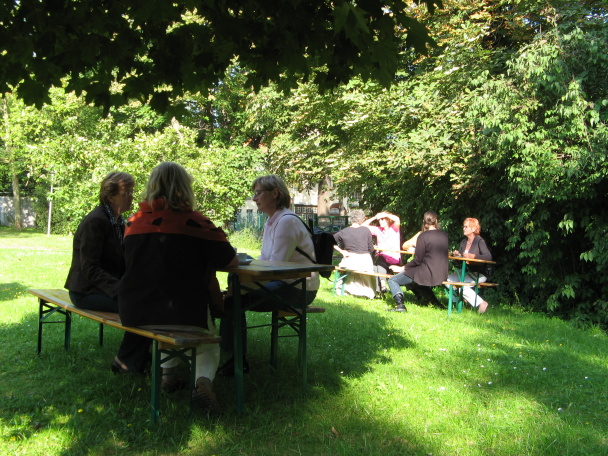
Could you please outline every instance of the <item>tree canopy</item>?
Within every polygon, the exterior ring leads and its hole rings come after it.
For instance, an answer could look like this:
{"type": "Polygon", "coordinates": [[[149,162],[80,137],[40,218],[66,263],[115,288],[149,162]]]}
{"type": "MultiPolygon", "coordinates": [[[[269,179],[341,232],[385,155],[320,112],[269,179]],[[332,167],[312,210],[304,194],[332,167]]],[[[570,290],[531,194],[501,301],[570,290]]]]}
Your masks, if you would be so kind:
{"type": "MultiPolygon", "coordinates": [[[[168,2],[164,0],[90,0],[74,1],[2,0],[0,11],[0,92],[5,93],[18,86],[18,94],[27,104],[39,107],[50,100],[47,94],[52,86],[61,86],[62,78],[69,77],[68,91],[86,95],[86,100],[105,108],[127,104],[132,98],[149,104],[161,112],[169,107],[169,102],[187,91],[204,93],[223,77],[230,64],[237,59],[247,70],[247,84],[257,89],[273,81],[285,90],[294,87],[299,80],[313,79],[321,90],[332,88],[356,76],[377,80],[386,86],[392,81],[398,66],[398,55],[404,45],[423,53],[432,42],[425,27],[409,13],[413,5],[400,0],[329,1],[271,0],[193,0],[168,2]]],[[[415,0],[415,4],[425,4],[429,11],[441,5],[441,0],[415,0]]]]}

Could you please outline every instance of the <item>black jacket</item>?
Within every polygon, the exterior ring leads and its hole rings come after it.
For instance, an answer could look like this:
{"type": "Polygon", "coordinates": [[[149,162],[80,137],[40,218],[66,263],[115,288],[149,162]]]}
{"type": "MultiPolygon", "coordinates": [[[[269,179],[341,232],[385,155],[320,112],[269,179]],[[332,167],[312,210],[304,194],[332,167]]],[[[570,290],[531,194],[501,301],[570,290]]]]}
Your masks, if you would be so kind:
{"type": "MultiPolygon", "coordinates": [[[[468,252],[476,255],[476,259],[491,261],[492,259],[492,255],[488,248],[484,239],[480,235],[476,235],[473,240],[471,247],[468,252]]],[[[467,270],[472,272],[476,272],[488,275],[487,270],[487,265],[470,262],[467,266],[467,270]]],[[[468,239],[466,237],[461,241],[459,253],[463,254],[466,248],[466,244],[468,239]]]]}
{"type": "Polygon", "coordinates": [[[72,262],[64,287],[70,291],[83,294],[104,293],[112,298],[117,298],[119,281],[125,271],[125,261],[121,242],[118,238],[107,214],[102,206],[98,206],[85,217],[80,224],[74,237],[73,246],[72,262]]]}
{"type": "Polygon", "coordinates": [[[418,285],[427,286],[436,286],[447,280],[448,274],[448,259],[449,243],[447,234],[443,231],[439,229],[423,231],[417,240],[414,257],[415,258],[404,266],[404,274],[413,279],[418,285]]]}

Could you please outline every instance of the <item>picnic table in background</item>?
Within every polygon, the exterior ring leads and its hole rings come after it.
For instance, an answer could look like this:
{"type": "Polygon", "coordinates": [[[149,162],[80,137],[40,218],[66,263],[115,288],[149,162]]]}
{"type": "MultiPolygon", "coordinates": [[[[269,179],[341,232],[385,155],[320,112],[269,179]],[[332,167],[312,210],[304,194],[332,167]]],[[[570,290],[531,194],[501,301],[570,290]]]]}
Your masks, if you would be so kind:
{"type": "MultiPolygon", "coordinates": [[[[499,285],[497,283],[479,282],[479,275],[474,282],[469,282],[465,281],[466,277],[466,268],[468,263],[487,264],[491,264],[495,266],[496,262],[491,260],[484,260],[460,256],[448,255],[448,259],[451,260],[460,261],[461,265],[458,274],[460,282],[453,282],[445,281],[443,284],[448,286],[448,316],[452,314],[453,296],[453,288],[461,288],[467,286],[474,287],[477,295],[480,286],[485,287],[495,287],[499,285]]],[[[461,293],[458,293],[457,308],[457,312],[461,314],[463,305],[463,298],[461,293]]]]}

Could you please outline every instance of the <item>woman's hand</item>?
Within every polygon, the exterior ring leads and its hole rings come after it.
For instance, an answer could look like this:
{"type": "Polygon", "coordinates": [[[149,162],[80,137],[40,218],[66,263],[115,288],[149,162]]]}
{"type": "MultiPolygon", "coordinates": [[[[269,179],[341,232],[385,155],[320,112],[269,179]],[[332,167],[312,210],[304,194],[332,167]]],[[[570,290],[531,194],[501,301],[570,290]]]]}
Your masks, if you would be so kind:
{"type": "Polygon", "coordinates": [[[388,267],[390,270],[396,273],[402,272],[404,269],[404,267],[402,266],[392,265],[388,267]]]}
{"type": "Polygon", "coordinates": [[[460,252],[458,250],[454,250],[452,253],[452,256],[457,257],[458,257],[462,256],[460,252]]]}
{"type": "Polygon", "coordinates": [[[462,255],[466,258],[475,259],[476,257],[476,255],[472,253],[465,253],[462,255]]]}

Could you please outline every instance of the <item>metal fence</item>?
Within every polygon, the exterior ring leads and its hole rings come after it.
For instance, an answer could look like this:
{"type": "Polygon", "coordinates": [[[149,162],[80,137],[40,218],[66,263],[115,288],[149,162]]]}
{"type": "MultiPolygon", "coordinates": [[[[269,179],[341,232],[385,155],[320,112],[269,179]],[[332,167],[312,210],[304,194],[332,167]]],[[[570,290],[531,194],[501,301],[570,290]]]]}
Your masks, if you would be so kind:
{"type": "MultiPolygon", "coordinates": [[[[232,222],[227,223],[227,228],[231,231],[239,231],[248,229],[261,236],[263,228],[268,216],[260,212],[249,212],[245,214],[239,212],[232,222]]],[[[348,226],[348,216],[319,216],[316,214],[297,214],[303,221],[310,225],[310,220],[312,220],[313,229],[317,227],[329,232],[336,232],[348,226]]]]}

